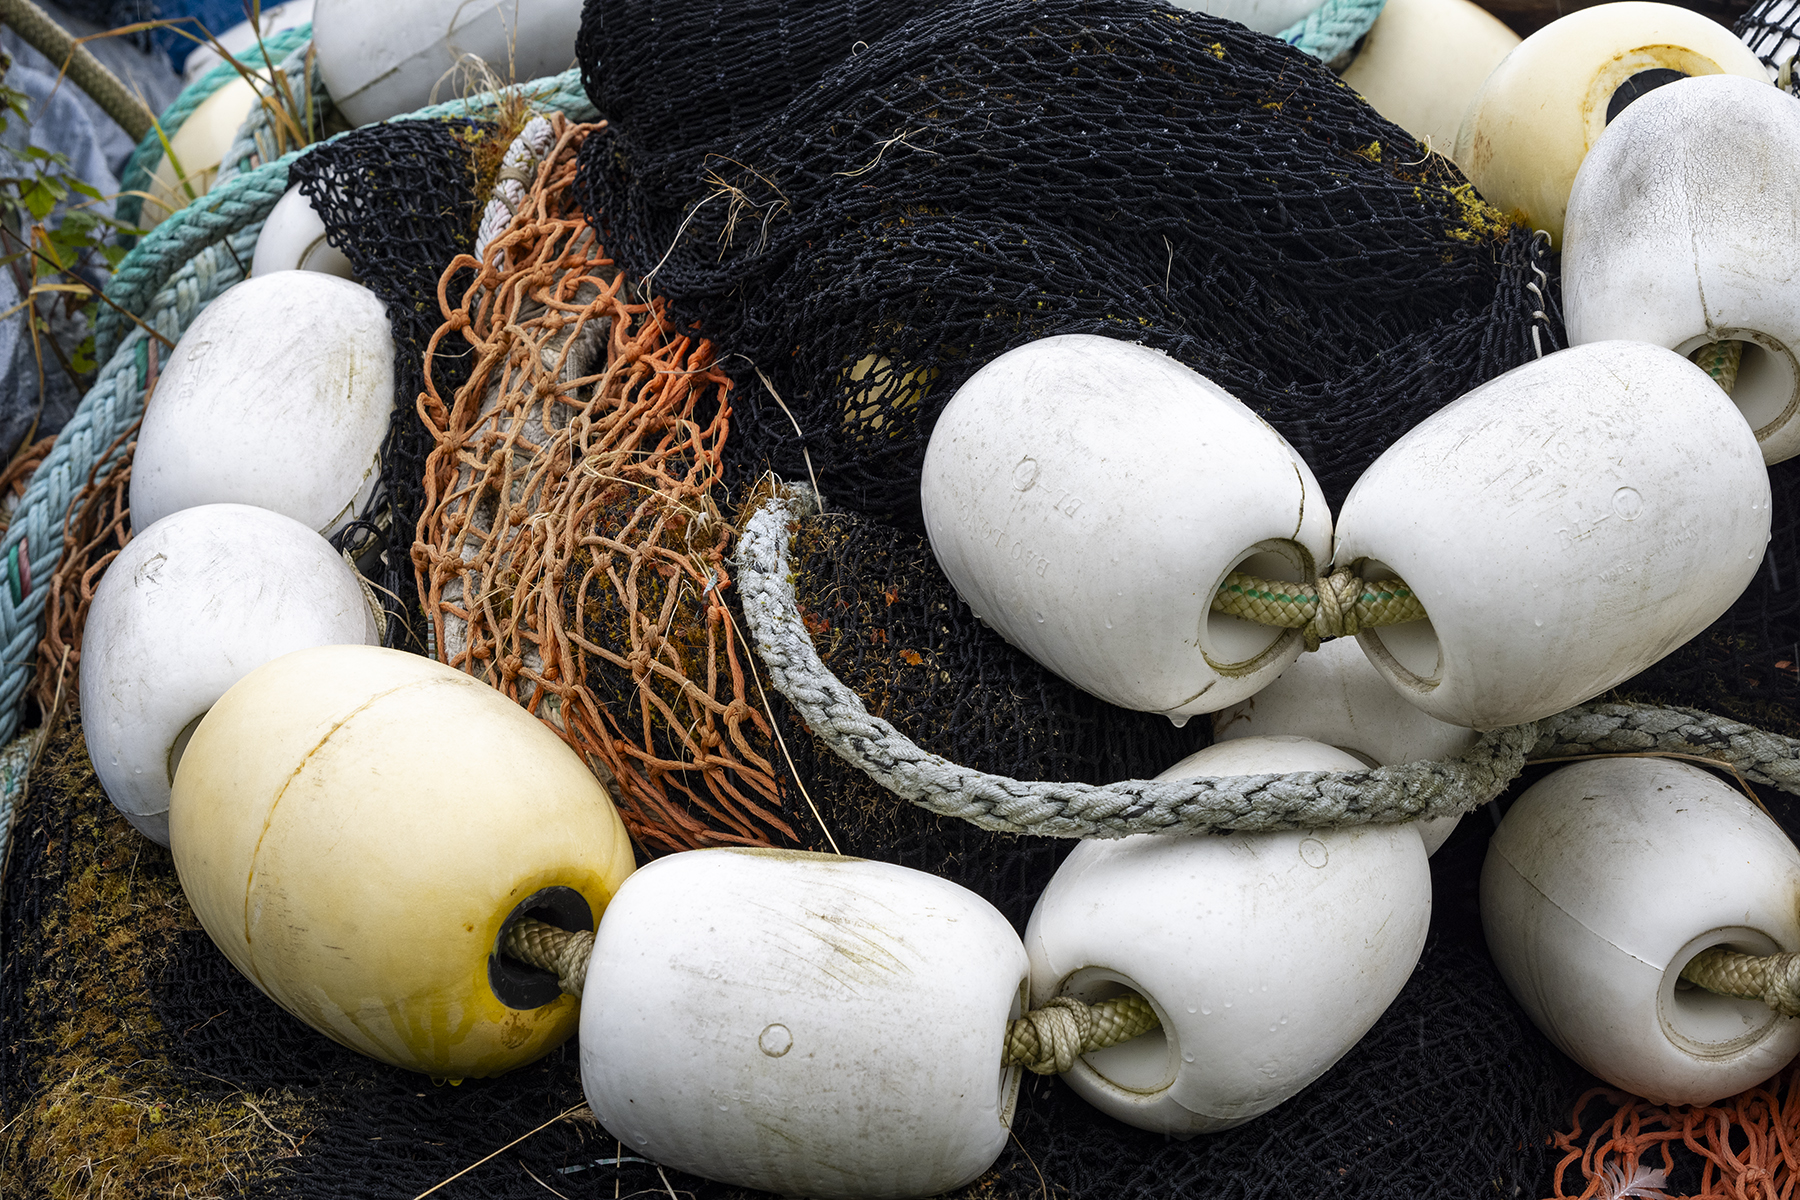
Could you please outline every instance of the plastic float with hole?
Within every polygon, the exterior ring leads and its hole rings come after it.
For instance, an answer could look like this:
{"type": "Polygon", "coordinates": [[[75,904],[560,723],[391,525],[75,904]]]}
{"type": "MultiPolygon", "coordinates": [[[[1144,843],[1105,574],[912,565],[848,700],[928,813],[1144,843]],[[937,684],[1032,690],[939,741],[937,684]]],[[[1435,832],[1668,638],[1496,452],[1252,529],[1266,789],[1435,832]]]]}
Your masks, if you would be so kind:
{"type": "Polygon", "coordinates": [[[265,221],[257,239],[251,265],[251,277],[260,277],[286,270],[314,271],[354,281],[354,272],[347,257],[329,243],[324,223],[297,185],[288,190],[276,204],[265,221]]]}
{"type": "Polygon", "coordinates": [[[354,126],[370,124],[490,85],[479,77],[474,88],[465,87],[455,74],[467,55],[482,60],[501,85],[555,75],[573,65],[575,40],[580,26],[582,0],[515,0],[511,3],[483,3],[464,0],[413,0],[404,4],[368,3],[364,0],[316,0],[313,21],[314,44],[320,76],[339,113],[354,126]]]}
{"type": "Polygon", "coordinates": [[[1367,579],[1402,578],[1421,602],[1429,619],[1362,631],[1356,636],[1378,671],[1410,702],[1440,721],[1485,730],[1545,717],[1591,698],[1653,664],[1706,628],[1735,601],[1760,567],[1770,530],[1770,484],[1755,437],[1717,384],[1703,371],[1672,351],[1639,342],[1600,342],[1561,351],[1508,372],[1454,401],[1397,440],[1354,485],[1337,520],[1335,562],[1367,579]]]}
{"type": "Polygon", "coordinates": [[[1322,6],[1324,0],[1171,0],[1169,8],[1204,13],[1240,23],[1257,32],[1272,35],[1280,34],[1296,23],[1302,21],[1322,6]]]}
{"type": "Polygon", "coordinates": [[[1387,0],[1352,62],[1339,74],[1381,115],[1407,131],[1434,152],[1448,157],[1453,153],[1462,116],[1487,75],[1519,44],[1521,39],[1491,14],[1467,0],[1387,0]]]}
{"type": "Polygon", "coordinates": [[[1012,644],[1075,685],[1122,707],[1167,714],[1177,721],[1227,706],[1258,691],[1301,652],[1302,636],[1211,611],[1212,599],[1228,573],[1240,569],[1267,579],[1312,580],[1329,555],[1330,513],[1311,470],[1279,434],[1215,383],[1153,349],[1094,335],[1062,335],[1041,339],[997,357],[960,387],[937,420],[924,461],[920,491],[927,531],[937,562],[971,609],[1012,644]]]}
{"type": "Polygon", "coordinates": [[[130,507],[135,530],[183,508],[210,503],[245,503],[278,511],[327,536],[354,519],[379,482],[380,451],[393,408],[393,340],[383,306],[373,293],[354,283],[312,271],[284,271],[236,284],[196,318],[172,352],[140,429],[130,487],[130,507]]]}
{"type": "MultiPolygon", "coordinates": [[[[1428,858],[1411,825],[1369,825],[1332,830],[1177,837],[1152,835],[1080,842],[1038,899],[1026,931],[1034,1007],[1065,994],[1090,1003],[1129,989],[1154,1006],[1162,1029],[1082,1057],[1064,1078],[1089,1104],[1130,1125],[1183,1138],[1232,1128],[1265,1113],[1315,1080],[1366,1033],[1408,980],[1423,948],[1431,910],[1428,858]]],[[[1254,737],[1213,745],[1164,772],[1159,779],[1362,769],[1364,765],[1344,751],[1296,737],[1254,737]]]]}
{"type": "Polygon", "coordinates": [[[633,867],[632,846],[609,797],[579,758],[543,724],[494,689],[452,668],[412,654],[366,646],[331,646],[291,653],[257,668],[223,694],[196,728],[175,772],[168,822],[174,861],[195,916],[233,965],[287,1011],[344,1045],[378,1060],[447,1080],[497,1075],[540,1057],[575,1033],[580,1007],[547,974],[514,965],[499,950],[511,923],[529,915],[566,929],[591,929],[633,867]]]}
{"type": "Polygon", "coordinates": [[[125,546],[100,579],[85,623],[79,672],[83,732],[97,777],[110,800],[141,833],[166,846],[171,783],[188,738],[209,708],[231,685],[261,664],[298,649],[321,645],[377,642],[375,625],[362,588],[350,567],[324,539],[292,519],[251,506],[220,504],[183,509],[149,527],[125,546]]]}
{"type": "MultiPolygon", "coordinates": [[[[1364,767],[1447,759],[1471,747],[1478,735],[1468,728],[1438,721],[1402,699],[1374,667],[1353,639],[1342,638],[1322,643],[1317,652],[1304,654],[1273,682],[1247,700],[1212,715],[1215,744],[1274,735],[1297,736],[1321,742],[1354,756],[1364,767]]],[[[1459,817],[1442,817],[1419,822],[1416,827],[1429,853],[1435,853],[1457,825],[1459,817]]]]}
{"type": "Polygon", "coordinates": [[[1003,1035],[1024,1006],[1027,960],[1013,927],[981,897],[937,877],[886,863],[791,851],[720,849],[673,854],[647,865],[620,889],[595,937],[582,1000],[581,1071],[585,1095],[603,1126],[629,1148],[670,1166],[732,1184],[796,1196],[880,1198],[934,1195],[969,1183],[989,1167],[1006,1144],[1021,1073],[1003,1064],[1003,1035]]]}
{"type": "Polygon", "coordinates": [[[1584,9],[1558,19],[1527,38],[1488,75],[1463,116],[1452,157],[1483,197],[1503,211],[1514,211],[1561,242],[1565,210],[1576,171],[1608,125],[1637,97],[1678,78],[1726,73],[1766,83],[1764,66],[1728,29],[1698,13],[1667,4],[1625,0],[1584,9]]]}
{"type": "Polygon", "coordinates": [[[1693,987],[1678,977],[1698,953],[1719,946],[1756,955],[1800,950],[1800,853],[1772,820],[1732,787],[1696,767],[1659,758],[1616,758],[1569,765],[1542,780],[1521,795],[1492,837],[1481,881],[1481,908],[1488,946],[1508,986],[1538,1027],[1567,1054],[1607,1082],[1660,1104],[1707,1104],[1761,1082],[1800,1052],[1800,1021],[1779,1016],[1766,1004],[1693,987]]]}
{"type": "Polygon", "coordinates": [[[1563,264],[1564,307],[1571,344],[1621,338],[1650,342],[1687,354],[1714,341],[1742,343],[1731,399],[1754,431],[1770,465],[1800,453],[1800,299],[1791,278],[1800,240],[1790,216],[1800,205],[1800,184],[1791,168],[1800,154],[1800,101],[1772,86],[1728,75],[1677,81],[1640,99],[1610,126],[1577,175],[1569,205],[1563,264]]]}

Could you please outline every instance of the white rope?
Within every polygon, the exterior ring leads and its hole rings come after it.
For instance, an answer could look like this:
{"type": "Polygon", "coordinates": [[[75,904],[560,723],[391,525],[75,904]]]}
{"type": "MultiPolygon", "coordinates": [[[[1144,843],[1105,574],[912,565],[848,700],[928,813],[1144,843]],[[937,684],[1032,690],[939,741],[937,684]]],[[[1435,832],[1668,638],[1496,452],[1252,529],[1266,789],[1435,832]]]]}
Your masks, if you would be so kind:
{"type": "Polygon", "coordinates": [[[478,230],[474,248],[475,258],[482,259],[491,240],[503,233],[523,202],[540,164],[552,149],[553,135],[551,122],[542,116],[534,116],[506,150],[492,195],[486,206],[478,230]]]}

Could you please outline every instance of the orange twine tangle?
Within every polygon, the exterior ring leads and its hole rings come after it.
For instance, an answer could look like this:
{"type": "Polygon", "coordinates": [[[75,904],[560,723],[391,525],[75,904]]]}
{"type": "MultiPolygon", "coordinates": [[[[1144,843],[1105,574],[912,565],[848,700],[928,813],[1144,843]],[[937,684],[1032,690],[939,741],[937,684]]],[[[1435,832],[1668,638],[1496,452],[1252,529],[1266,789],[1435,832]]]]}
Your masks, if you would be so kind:
{"type": "Polygon", "coordinates": [[[1553,1147],[1564,1152],[1553,1177],[1554,1200],[1613,1200],[1624,1195],[1661,1196],[1666,1193],[1647,1179],[1637,1191],[1627,1185],[1648,1171],[1673,1172],[1679,1159],[1688,1155],[1700,1165],[1701,1185],[1691,1196],[1699,1200],[1792,1200],[1800,1177],[1800,1065],[1796,1063],[1762,1084],[1711,1106],[1662,1106],[1606,1088],[1591,1089],[1576,1102],[1571,1131],[1553,1135],[1553,1147]],[[1582,1115],[1591,1102],[1597,1101],[1617,1106],[1610,1116],[1583,1139],[1582,1115]],[[1571,1167],[1579,1167],[1581,1190],[1572,1191],[1566,1182],[1571,1167]]]}
{"type": "Polygon", "coordinates": [[[449,264],[438,285],[445,321],[429,342],[419,413],[436,442],[424,475],[425,507],[411,553],[438,658],[495,686],[541,718],[610,782],[629,830],[648,850],[793,842],[793,830],[782,820],[773,765],[756,747],[770,745],[770,726],[752,702],[754,684],[727,600],[732,529],[718,510],[721,450],[729,431],[728,379],[716,365],[710,343],[671,328],[661,299],[638,302],[571,197],[576,151],[593,128],[554,118],[555,146],[505,232],[477,259],[464,254],[449,264]],[[431,382],[434,356],[472,353],[469,381],[446,400],[431,382]],[[463,270],[475,276],[456,303],[446,293],[463,270]]]}

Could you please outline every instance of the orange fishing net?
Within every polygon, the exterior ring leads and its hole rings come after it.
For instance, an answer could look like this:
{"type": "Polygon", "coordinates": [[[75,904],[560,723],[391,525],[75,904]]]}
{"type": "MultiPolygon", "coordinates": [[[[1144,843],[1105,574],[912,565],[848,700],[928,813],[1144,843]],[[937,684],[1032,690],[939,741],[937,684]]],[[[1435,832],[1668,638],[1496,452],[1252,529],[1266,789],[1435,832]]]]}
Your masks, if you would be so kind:
{"type": "Polygon", "coordinates": [[[1564,1153],[1553,1178],[1555,1200],[1620,1200],[1627,1196],[1674,1196],[1677,1188],[1667,1180],[1698,1168],[1698,1187],[1680,1193],[1697,1198],[1743,1200],[1791,1200],[1800,1181],[1800,1063],[1796,1063],[1763,1084],[1710,1106],[1660,1106],[1604,1087],[1591,1090],[1577,1102],[1571,1130],[1554,1135],[1553,1145],[1564,1153]],[[1592,1104],[1612,1105],[1614,1110],[1596,1128],[1584,1134],[1583,1118],[1592,1104]]]}
{"type": "Polygon", "coordinates": [[[661,300],[640,297],[609,260],[570,194],[579,147],[593,128],[555,120],[555,144],[507,229],[476,259],[464,254],[448,265],[438,291],[446,321],[427,346],[427,381],[435,355],[473,354],[469,381],[450,398],[428,383],[418,410],[437,443],[425,466],[426,502],[412,556],[438,658],[492,684],[540,717],[612,784],[623,818],[639,843],[652,850],[793,840],[793,830],[782,820],[773,765],[758,748],[770,745],[769,723],[755,703],[741,626],[728,605],[730,527],[718,507],[721,448],[730,429],[729,381],[715,365],[711,344],[669,326],[661,300]]]}

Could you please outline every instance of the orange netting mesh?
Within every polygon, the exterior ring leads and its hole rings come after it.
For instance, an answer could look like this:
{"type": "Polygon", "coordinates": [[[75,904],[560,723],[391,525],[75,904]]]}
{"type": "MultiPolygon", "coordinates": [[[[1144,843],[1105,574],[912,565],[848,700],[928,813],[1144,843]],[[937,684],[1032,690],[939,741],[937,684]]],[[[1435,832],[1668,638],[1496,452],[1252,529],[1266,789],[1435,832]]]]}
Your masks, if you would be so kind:
{"type": "Polygon", "coordinates": [[[1577,1102],[1570,1131],[1554,1135],[1553,1145],[1564,1154],[1553,1175],[1554,1200],[1619,1200],[1622,1196],[1676,1196],[1676,1188],[1664,1180],[1697,1170],[1699,1184],[1680,1193],[1697,1198],[1730,1198],[1734,1200],[1790,1200],[1800,1179],[1800,1062],[1762,1084],[1710,1106],[1662,1106],[1606,1088],[1592,1089],[1577,1102]],[[1592,1104],[1612,1105],[1612,1112],[1595,1128],[1584,1133],[1583,1118],[1592,1104]]]}
{"type": "Polygon", "coordinates": [[[427,346],[427,381],[435,355],[472,353],[469,382],[447,399],[428,384],[418,410],[437,443],[426,465],[426,503],[412,557],[438,658],[492,684],[538,715],[613,785],[623,818],[638,842],[651,850],[794,840],[781,816],[765,714],[754,707],[742,630],[728,605],[730,525],[720,514],[720,452],[729,430],[728,378],[715,366],[711,344],[670,327],[661,300],[640,298],[608,258],[570,195],[578,149],[593,128],[556,120],[554,147],[507,229],[477,259],[464,255],[448,264],[438,294],[447,319],[427,346]],[[445,294],[463,270],[475,276],[459,298],[445,294]]]}

